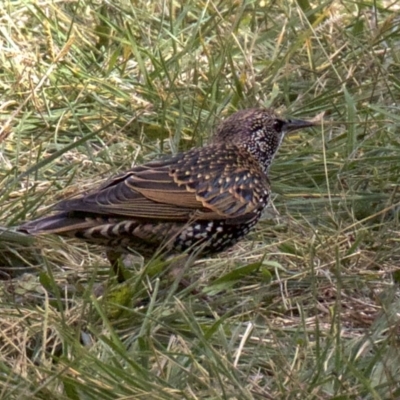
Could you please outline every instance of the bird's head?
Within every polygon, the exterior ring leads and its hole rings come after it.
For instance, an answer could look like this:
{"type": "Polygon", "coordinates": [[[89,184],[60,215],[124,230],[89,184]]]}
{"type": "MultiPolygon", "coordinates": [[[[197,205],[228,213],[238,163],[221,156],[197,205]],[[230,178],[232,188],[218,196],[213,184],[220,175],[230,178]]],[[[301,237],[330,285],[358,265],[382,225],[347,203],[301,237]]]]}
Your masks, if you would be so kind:
{"type": "Polygon", "coordinates": [[[239,147],[244,148],[256,158],[265,172],[267,171],[285,135],[286,134],[297,130],[303,128],[314,126],[314,122],[295,119],[281,119],[272,109],[245,109],[237,112],[228,117],[220,124],[212,141],[214,143],[220,143],[231,144],[239,147]]]}

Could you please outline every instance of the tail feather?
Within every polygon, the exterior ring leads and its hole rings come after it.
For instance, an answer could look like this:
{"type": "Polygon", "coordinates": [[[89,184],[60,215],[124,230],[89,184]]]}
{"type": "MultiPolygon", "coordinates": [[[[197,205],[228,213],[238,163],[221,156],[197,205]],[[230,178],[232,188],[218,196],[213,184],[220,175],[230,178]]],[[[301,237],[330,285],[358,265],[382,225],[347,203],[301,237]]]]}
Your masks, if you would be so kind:
{"type": "Polygon", "coordinates": [[[67,212],[60,213],[50,216],[37,219],[26,223],[18,227],[18,231],[34,235],[47,234],[52,233],[62,235],[73,236],[76,231],[88,229],[96,225],[95,221],[77,216],[71,216],[71,213],[67,212]]]}

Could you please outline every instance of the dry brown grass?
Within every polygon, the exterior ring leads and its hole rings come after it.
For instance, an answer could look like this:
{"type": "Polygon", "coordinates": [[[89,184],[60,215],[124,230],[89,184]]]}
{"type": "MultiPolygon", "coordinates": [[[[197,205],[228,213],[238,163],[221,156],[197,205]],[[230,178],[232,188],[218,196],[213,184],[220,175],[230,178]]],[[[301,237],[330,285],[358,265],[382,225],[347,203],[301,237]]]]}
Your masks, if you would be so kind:
{"type": "Polygon", "coordinates": [[[386,399],[399,397],[399,272],[399,150],[398,83],[400,35],[398,5],[386,2],[372,5],[345,1],[329,3],[287,2],[172,2],[120,1],[105,3],[85,0],[80,2],[3,2],[0,6],[0,208],[1,212],[0,255],[2,277],[0,313],[0,398],[115,399],[254,399],[269,398],[296,399],[386,399]],[[124,286],[113,285],[103,254],[96,248],[65,239],[46,237],[35,240],[16,234],[11,227],[40,214],[58,200],[95,185],[107,177],[160,155],[200,145],[209,136],[218,120],[235,109],[253,106],[273,106],[287,114],[311,117],[325,111],[324,123],[317,129],[287,138],[272,168],[273,206],[254,232],[229,252],[196,263],[184,274],[193,284],[183,291],[169,279],[158,260],[144,266],[136,265],[133,276],[124,286]],[[100,286],[107,289],[103,297],[97,298],[100,286]]]}

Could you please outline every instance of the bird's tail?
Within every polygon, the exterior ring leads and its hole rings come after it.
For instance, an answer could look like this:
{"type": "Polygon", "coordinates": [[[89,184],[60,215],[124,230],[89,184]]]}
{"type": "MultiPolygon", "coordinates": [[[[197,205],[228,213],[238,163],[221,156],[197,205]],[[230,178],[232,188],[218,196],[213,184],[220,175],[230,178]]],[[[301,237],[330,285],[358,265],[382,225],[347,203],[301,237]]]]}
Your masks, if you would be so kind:
{"type": "Polygon", "coordinates": [[[93,220],[91,221],[78,215],[71,216],[71,213],[67,212],[63,212],[50,216],[41,218],[25,223],[18,227],[18,231],[34,235],[47,234],[51,233],[68,236],[73,236],[75,232],[89,228],[93,226],[93,220]]]}

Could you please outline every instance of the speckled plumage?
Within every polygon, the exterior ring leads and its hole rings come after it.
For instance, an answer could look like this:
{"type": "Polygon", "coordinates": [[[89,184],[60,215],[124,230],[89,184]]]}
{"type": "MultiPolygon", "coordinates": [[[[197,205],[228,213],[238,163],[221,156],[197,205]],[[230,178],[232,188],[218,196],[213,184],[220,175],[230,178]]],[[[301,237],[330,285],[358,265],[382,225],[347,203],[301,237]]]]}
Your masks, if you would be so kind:
{"type": "Polygon", "coordinates": [[[146,256],[151,256],[159,249],[169,254],[189,250],[199,250],[203,255],[222,251],[234,244],[249,232],[259,219],[269,200],[270,189],[267,172],[272,160],[278,149],[286,132],[314,125],[310,122],[295,120],[282,120],[270,109],[250,109],[237,112],[222,122],[210,143],[206,146],[137,166],[125,173],[115,177],[92,192],[61,202],[55,206],[56,214],[29,222],[21,226],[19,230],[32,234],[52,233],[81,239],[119,251],[131,248],[146,256]]]}

